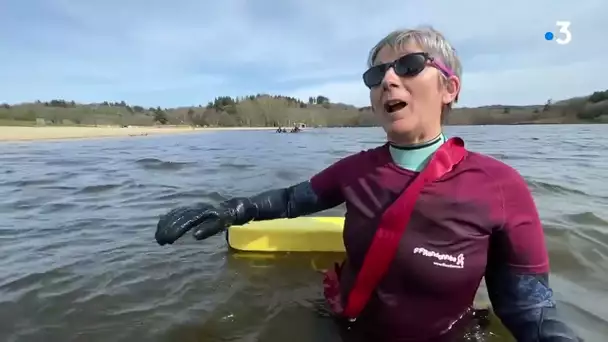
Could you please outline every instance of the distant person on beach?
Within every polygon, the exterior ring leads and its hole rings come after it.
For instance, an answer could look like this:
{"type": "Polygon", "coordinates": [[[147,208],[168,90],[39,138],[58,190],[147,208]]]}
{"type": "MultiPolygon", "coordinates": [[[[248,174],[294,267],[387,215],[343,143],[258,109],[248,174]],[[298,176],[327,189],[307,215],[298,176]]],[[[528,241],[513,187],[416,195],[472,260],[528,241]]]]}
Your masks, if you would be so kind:
{"type": "Polygon", "coordinates": [[[431,28],[393,31],[371,49],[363,81],[369,89],[372,109],[386,133],[387,142],[377,147],[345,157],[307,180],[286,188],[270,190],[248,198],[238,196],[217,205],[203,204],[175,208],[159,219],[155,237],[160,245],[170,244],[192,229],[195,239],[202,240],[226,230],[230,225],[242,225],[249,222],[307,215],[346,203],[344,234],[346,261],[334,270],[328,271],[325,281],[326,299],[334,313],[344,341],[434,341],[484,341],[487,336],[477,310],[473,309],[474,297],[484,275],[494,312],[518,341],[551,342],[578,342],[577,336],[558,315],[556,302],[549,284],[549,263],[543,228],[531,193],[522,177],[515,169],[489,156],[465,150],[462,138],[445,136],[442,124],[460,94],[462,69],[455,50],[442,34],[431,28]],[[374,266],[386,268],[361,310],[353,317],[353,295],[363,282],[373,283],[367,260],[378,260],[374,266]],[[378,257],[383,251],[375,248],[377,243],[394,242],[394,254],[385,259],[378,257]],[[392,203],[405,203],[395,210],[392,203]],[[421,189],[411,184],[424,184],[421,189]],[[399,235],[386,233],[400,231],[399,235]]]}

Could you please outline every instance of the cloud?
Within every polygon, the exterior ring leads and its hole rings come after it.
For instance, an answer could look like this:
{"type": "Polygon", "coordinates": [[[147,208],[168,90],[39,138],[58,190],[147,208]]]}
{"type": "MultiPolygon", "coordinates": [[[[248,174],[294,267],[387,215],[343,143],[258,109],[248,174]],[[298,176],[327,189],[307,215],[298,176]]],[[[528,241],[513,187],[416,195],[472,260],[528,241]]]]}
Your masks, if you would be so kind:
{"type": "Polygon", "coordinates": [[[358,105],[368,105],[368,94],[361,81],[369,48],[393,29],[430,24],[445,33],[459,53],[464,67],[462,105],[542,103],[549,98],[557,100],[607,88],[608,64],[602,61],[608,53],[608,45],[602,35],[608,28],[601,13],[608,13],[608,3],[602,0],[587,0],[576,4],[563,0],[493,2],[477,0],[458,2],[443,0],[434,1],[388,0],[378,3],[361,0],[307,0],[261,1],[228,0],[221,2],[182,0],[81,1],[77,0],[6,0],[0,16],[0,102],[16,102],[62,98],[85,102],[109,100],[152,106],[173,106],[205,103],[216,96],[267,92],[301,97],[322,94],[333,100],[358,105]],[[571,21],[572,41],[567,46],[545,41],[543,36],[546,31],[558,32],[554,23],[559,20],[571,21]]]}

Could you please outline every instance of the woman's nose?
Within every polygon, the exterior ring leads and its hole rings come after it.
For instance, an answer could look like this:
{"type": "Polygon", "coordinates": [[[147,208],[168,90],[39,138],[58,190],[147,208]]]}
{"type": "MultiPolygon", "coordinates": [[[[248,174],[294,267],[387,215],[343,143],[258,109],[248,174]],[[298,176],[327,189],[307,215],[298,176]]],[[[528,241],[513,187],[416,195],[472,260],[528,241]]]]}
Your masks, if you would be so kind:
{"type": "Polygon", "coordinates": [[[399,77],[395,72],[393,66],[386,71],[382,81],[382,86],[384,90],[387,90],[391,88],[398,87],[399,87],[400,83],[400,79],[399,77]]]}

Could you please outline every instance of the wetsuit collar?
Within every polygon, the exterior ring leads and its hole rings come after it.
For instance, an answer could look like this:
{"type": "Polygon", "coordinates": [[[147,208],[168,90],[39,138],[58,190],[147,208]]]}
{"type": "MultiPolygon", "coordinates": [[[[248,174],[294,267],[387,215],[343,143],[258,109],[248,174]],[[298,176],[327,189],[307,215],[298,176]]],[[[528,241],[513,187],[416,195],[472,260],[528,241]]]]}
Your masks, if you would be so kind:
{"type": "Polygon", "coordinates": [[[406,145],[396,145],[390,142],[389,149],[393,162],[398,166],[405,169],[418,172],[422,170],[432,155],[447,139],[442,132],[440,135],[430,141],[418,144],[406,145]]]}

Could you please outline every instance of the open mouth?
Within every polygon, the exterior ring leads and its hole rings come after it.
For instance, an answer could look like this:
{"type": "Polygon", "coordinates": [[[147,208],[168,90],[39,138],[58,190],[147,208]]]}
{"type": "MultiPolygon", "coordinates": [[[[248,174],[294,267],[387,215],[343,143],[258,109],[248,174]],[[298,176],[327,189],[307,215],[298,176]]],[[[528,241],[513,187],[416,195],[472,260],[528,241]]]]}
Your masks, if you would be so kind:
{"type": "Polygon", "coordinates": [[[395,101],[389,101],[384,104],[384,108],[387,113],[393,113],[402,109],[406,107],[407,103],[403,101],[397,101],[399,100],[395,101]]]}

